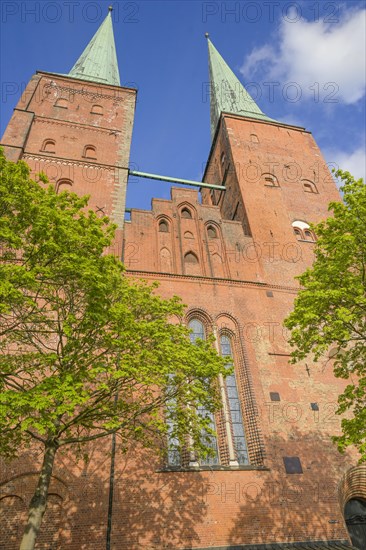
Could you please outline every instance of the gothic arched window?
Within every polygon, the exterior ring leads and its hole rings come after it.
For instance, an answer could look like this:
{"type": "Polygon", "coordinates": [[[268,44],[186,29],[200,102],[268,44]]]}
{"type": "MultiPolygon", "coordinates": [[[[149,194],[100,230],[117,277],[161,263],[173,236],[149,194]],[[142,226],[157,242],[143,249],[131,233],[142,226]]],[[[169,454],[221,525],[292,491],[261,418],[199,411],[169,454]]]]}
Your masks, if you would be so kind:
{"type": "MultiPolygon", "coordinates": [[[[241,465],[249,464],[247,445],[239,396],[235,372],[234,372],[225,378],[227,401],[230,417],[233,440],[235,454],[237,462],[241,465]]],[[[233,366],[233,356],[231,340],[228,335],[222,334],[220,337],[220,350],[221,356],[225,358],[227,366],[230,370],[233,366]]]]}
{"type": "Polygon", "coordinates": [[[207,234],[209,238],[217,238],[217,233],[216,229],[212,226],[208,226],[207,230],[207,234]]]}
{"type": "Polygon", "coordinates": [[[159,223],[159,232],[163,232],[168,233],[169,231],[169,226],[167,221],[165,220],[161,220],[159,223]]]}
{"type": "Polygon", "coordinates": [[[195,265],[199,263],[197,256],[192,252],[189,252],[185,254],[184,259],[185,263],[191,264],[195,264],[195,265]]]}
{"type": "MultiPolygon", "coordinates": [[[[202,440],[203,444],[211,449],[213,453],[212,455],[201,459],[199,461],[201,465],[215,465],[219,464],[218,448],[216,435],[210,434],[202,430],[202,440]]],[[[190,339],[192,343],[195,343],[197,339],[206,340],[206,332],[203,324],[198,318],[193,318],[189,321],[188,326],[191,330],[190,339]]],[[[210,429],[216,431],[214,415],[202,406],[197,409],[199,415],[208,419],[210,429]]]]}
{"type": "Polygon", "coordinates": [[[187,208],[183,208],[181,212],[181,217],[187,219],[192,219],[192,215],[191,211],[187,208]]]}

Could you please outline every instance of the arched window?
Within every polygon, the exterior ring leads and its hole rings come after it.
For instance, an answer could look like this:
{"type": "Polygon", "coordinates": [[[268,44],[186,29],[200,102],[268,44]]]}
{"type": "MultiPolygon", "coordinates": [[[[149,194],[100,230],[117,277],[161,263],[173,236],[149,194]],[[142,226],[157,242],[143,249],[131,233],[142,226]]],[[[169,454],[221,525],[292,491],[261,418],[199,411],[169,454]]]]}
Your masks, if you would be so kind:
{"type": "Polygon", "coordinates": [[[169,226],[167,221],[166,220],[163,220],[159,221],[159,232],[168,233],[169,231],[169,226]]]}
{"type": "Polygon", "coordinates": [[[62,192],[63,191],[67,191],[71,192],[72,188],[72,181],[68,179],[61,179],[57,182],[56,187],[56,192],[57,194],[62,192]]]}
{"type": "Polygon", "coordinates": [[[272,174],[263,174],[262,177],[264,179],[264,183],[266,186],[275,187],[279,187],[279,184],[277,178],[272,174]]]}
{"type": "Polygon", "coordinates": [[[217,233],[216,229],[212,226],[208,226],[207,230],[207,234],[209,238],[217,238],[217,233]]]}
{"type": "Polygon", "coordinates": [[[363,549],[361,548],[366,548],[366,529],[364,528],[366,524],[366,499],[358,497],[356,498],[351,498],[346,504],[344,512],[345,522],[354,548],[363,549]]]}
{"type": "Polygon", "coordinates": [[[54,140],[50,139],[45,139],[42,145],[41,151],[42,151],[50,153],[55,153],[55,146],[56,142],[54,140]]]}
{"type": "Polygon", "coordinates": [[[309,230],[307,229],[304,231],[305,239],[310,241],[314,241],[314,237],[312,232],[309,230]]]}
{"type": "Polygon", "coordinates": [[[99,115],[103,115],[103,107],[100,105],[95,104],[95,105],[92,106],[90,113],[92,114],[99,115]]]}
{"type": "Polygon", "coordinates": [[[185,219],[192,219],[192,215],[191,211],[187,208],[186,207],[181,210],[181,217],[185,219]]]}
{"type": "Polygon", "coordinates": [[[226,156],[224,152],[222,152],[220,158],[221,167],[222,166],[224,166],[226,160],[226,156]]]}
{"type": "Polygon", "coordinates": [[[194,239],[194,236],[192,232],[188,231],[187,230],[184,234],[184,238],[187,239],[194,239]]]}
{"type": "MultiPolygon", "coordinates": [[[[201,465],[215,465],[219,464],[218,448],[216,435],[208,434],[205,430],[202,433],[202,440],[203,444],[211,449],[214,455],[203,458],[199,461],[201,465]]],[[[197,339],[206,340],[206,335],[204,325],[198,318],[194,318],[189,321],[188,326],[191,330],[190,339],[192,343],[195,343],[197,339]]],[[[197,410],[198,414],[201,416],[209,419],[209,428],[216,432],[214,415],[201,406],[197,410]]]]}
{"type": "Polygon", "coordinates": [[[295,234],[297,239],[300,240],[304,241],[315,242],[315,236],[310,227],[308,223],[300,220],[297,220],[292,223],[294,234],[295,234]]]}
{"type": "Polygon", "coordinates": [[[294,230],[294,234],[295,234],[297,239],[299,240],[303,240],[301,239],[303,238],[301,230],[295,227],[294,230]]]}
{"type": "Polygon", "coordinates": [[[199,320],[195,318],[191,320],[190,320],[188,324],[188,326],[191,330],[190,339],[193,344],[197,339],[205,340],[206,339],[205,335],[205,331],[203,323],[199,320]]]}
{"type": "Polygon", "coordinates": [[[198,264],[199,262],[197,257],[193,252],[189,252],[185,254],[184,259],[185,263],[194,264],[198,264]]]}
{"type": "MultiPolygon", "coordinates": [[[[238,390],[235,373],[234,372],[225,378],[227,400],[230,416],[234,447],[237,462],[241,465],[249,464],[247,445],[238,390]]],[[[231,341],[228,335],[222,334],[220,337],[220,348],[221,356],[225,358],[227,367],[231,369],[233,365],[233,357],[231,341]]]]}
{"type": "Polygon", "coordinates": [[[55,107],[66,109],[68,109],[68,100],[65,98],[58,98],[55,104],[55,107]]]}
{"type": "Polygon", "coordinates": [[[251,134],[250,137],[251,142],[255,143],[259,143],[259,139],[257,135],[255,134],[251,134]]]}
{"type": "Polygon", "coordinates": [[[96,147],[92,145],[87,145],[84,147],[83,156],[85,158],[94,159],[98,158],[96,156],[96,147]]]}
{"type": "Polygon", "coordinates": [[[309,181],[304,181],[303,184],[303,188],[304,192],[312,193],[317,194],[318,192],[316,185],[313,182],[309,181]]]}

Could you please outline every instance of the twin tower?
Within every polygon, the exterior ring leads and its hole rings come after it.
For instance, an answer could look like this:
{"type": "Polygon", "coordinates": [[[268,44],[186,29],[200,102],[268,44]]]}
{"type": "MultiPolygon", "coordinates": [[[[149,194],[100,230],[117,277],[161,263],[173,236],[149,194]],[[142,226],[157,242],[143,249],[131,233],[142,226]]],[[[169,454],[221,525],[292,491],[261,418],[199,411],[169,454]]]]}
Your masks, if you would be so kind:
{"type": "MultiPolygon", "coordinates": [[[[202,338],[214,332],[218,352],[231,358],[236,374],[221,382],[223,409],[213,420],[215,457],[207,462],[192,462],[176,453],[166,453],[165,459],[137,448],[126,454],[96,444],[87,470],[72,458],[61,454],[56,462],[49,508],[39,544],[72,550],[106,548],[122,550],[159,549],[236,549],[299,548],[346,548],[350,541],[342,512],[363,473],[356,468],[349,470],[357,460],[351,454],[340,457],[330,440],[339,425],[334,413],[343,382],[333,378],[331,369],[318,364],[289,365],[290,350],[282,322],[292,308],[299,284],[293,279],[312,263],[315,238],[309,224],[328,217],[328,202],[339,199],[338,191],[310,131],[276,121],[263,114],[208,38],[212,143],[199,197],[198,191],[182,187],[173,187],[170,200],[153,199],[151,211],[132,209],[131,218],[125,221],[129,160],[137,90],[121,87],[110,12],[68,75],[38,71],[31,79],[16,108],[1,142],[10,161],[26,160],[34,174],[44,171],[58,192],[65,189],[91,196],[89,206],[101,215],[108,215],[118,228],[113,251],[124,261],[128,276],[159,282],[162,296],[180,295],[188,308],[184,320],[202,338]],[[110,460],[115,464],[114,475],[110,476],[110,460]]],[[[1,502],[9,548],[16,548],[18,534],[16,527],[26,510],[37,467],[20,460],[1,474],[4,488],[11,487],[1,502]]]]}

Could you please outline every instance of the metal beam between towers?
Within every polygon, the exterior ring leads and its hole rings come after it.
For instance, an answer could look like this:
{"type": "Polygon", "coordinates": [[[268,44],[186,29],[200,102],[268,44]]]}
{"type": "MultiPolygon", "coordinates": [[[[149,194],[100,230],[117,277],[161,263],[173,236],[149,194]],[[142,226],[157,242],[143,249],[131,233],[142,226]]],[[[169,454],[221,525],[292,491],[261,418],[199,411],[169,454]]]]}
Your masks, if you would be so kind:
{"type": "Polygon", "coordinates": [[[194,181],[195,180],[190,180],[159,175],[132,170],[129,170],[129,175],[139,177],[150,179],[158,180],[168,182],[176,183],[198,187],[211,189],[225,191],[225,186],[194,181]]]}

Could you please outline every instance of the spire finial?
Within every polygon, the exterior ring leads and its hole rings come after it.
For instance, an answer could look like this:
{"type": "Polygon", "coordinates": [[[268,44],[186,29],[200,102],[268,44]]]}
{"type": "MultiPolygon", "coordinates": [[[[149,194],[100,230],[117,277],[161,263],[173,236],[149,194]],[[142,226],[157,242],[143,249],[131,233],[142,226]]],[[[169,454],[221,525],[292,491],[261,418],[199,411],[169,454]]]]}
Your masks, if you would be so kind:
{"type": "Polygon", "coordinates": [[[109,12],[112,12],[113,10],[113,6],[111,5],[110,4],[108,8],[109,12]]]}
{"type": "Polygon", "coordinates": [[[207,38],[209,38],[209,34],[207,31],[205,34],[205,38],[209,39],[207,38]]]}

